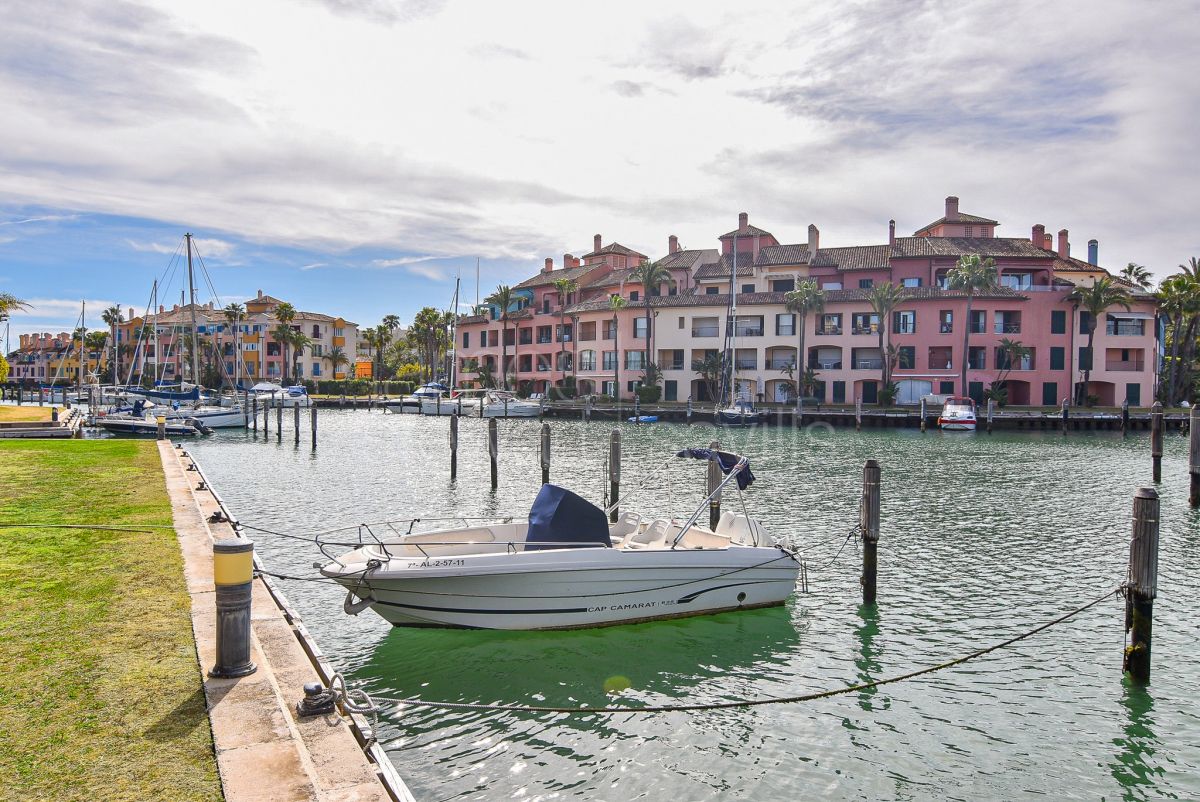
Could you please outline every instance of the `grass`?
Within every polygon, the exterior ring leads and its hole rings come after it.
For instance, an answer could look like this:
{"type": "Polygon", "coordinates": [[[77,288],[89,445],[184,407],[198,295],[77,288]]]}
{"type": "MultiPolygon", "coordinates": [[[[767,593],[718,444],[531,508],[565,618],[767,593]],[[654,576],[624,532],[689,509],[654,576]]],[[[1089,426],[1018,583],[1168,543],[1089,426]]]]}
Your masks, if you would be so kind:
{"type": "Polygon", "coordinates": [[[32,405],[15,406],[3,405],[0,409],[0,422],[27,422],[48,421],[52,420],[52,407],[32,405]]]}
{"type": "MultiPolygon", "coordinates": [[[[220,800],[222,796],[196,656],[179,547],[172,528],[122,532],[88,529],[0,528],[0,652],[4,653],[0,690],[0,798],[30,800],[220,800]]],[[[171,511],[155,443],[129,440],[0,441],[0,523],[66,523],[170,527],[171,511]]]]}

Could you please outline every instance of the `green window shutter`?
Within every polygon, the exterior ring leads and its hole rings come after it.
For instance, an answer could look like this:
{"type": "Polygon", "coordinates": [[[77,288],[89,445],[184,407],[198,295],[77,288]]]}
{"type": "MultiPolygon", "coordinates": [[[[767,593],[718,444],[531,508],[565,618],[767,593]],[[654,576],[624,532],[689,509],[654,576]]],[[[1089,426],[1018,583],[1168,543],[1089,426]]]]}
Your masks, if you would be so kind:
{"type": "Polygon", "coordinates": [[[1090,348],[1086,347],[1079,347],[1079,369],[1084,371],[1088,370],[1092,370],[1092,353],[1090,348]]]}
{"type": "Polygon", "coordinates": [[[1059,402],[1058,399],[1057,382],[1044,382],[1042,386],[1042,406],[1057,406],[1059,402]]]}
{"type": "Polygon", "coordinates": [[[1053,346],[1050,349],[1050,370],[1063,370],[1065,367],[1065,350],[1063,347],[1053,346]]]}
{"type": "Polygon", "coordinates": [[[1051,334],[1066,334],[1066,314],[1065,310],[1053,310],[1051,313],[1051,334]]]}

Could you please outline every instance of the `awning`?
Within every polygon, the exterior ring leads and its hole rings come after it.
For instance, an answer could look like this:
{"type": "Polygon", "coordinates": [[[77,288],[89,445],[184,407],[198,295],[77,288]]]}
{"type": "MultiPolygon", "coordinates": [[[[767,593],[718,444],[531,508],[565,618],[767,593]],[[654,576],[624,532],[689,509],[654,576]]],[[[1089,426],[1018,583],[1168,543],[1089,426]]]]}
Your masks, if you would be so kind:
{"type": "Polygon", "coordinates": [[[1107,312],[1108,318],[1119,319],[1148,320],[1154,319],[1154,315],[1150,313],[1140,312],[1125,312],[1107,312]]]}

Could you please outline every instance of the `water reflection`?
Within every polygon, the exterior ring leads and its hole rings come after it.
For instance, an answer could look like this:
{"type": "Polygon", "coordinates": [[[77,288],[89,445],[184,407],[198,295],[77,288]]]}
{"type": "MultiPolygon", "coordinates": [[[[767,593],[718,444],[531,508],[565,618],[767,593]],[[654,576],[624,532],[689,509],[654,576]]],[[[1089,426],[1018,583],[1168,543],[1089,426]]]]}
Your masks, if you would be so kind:
{"type": "MultiPolygon", "coordinates": [[[[859,606],[858,615],[862,623],[855,631],[860,645],[859,655],[855,659],[858,683],[870,683],[879,676],[881,665],[876,657],[875,638],[880,633],[878,605],[873,604],[859,606]]],[[[868,688],[859,692],[859,706],[868,713],[874,709],[873,698],[878,692],[878,688],[868,688]]]]}
{"type": "Polygon", "coordinates": [[[1120,701],[1126,716],[1121,736],[1112,741],[1119,748],[1115,756],[1116,762],[1110,765],[1112,775],[1122,789],[1124,800],[1144,800],[1156,796],[1155,782],[1162,774],[1162,770],[1152,764],[1160,741],[1154,733],[1154,699],[1147,688],[1131,682],[1126,678],[1123,682],[1123,691],[1120,701]]]}

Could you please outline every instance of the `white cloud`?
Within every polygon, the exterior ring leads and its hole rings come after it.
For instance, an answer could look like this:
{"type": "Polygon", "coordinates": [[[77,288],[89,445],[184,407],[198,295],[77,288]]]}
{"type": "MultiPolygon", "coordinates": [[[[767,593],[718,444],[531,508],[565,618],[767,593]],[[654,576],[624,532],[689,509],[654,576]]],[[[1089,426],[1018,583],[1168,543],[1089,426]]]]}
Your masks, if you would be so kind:
{"type": "MultiPolygon", "coordinates": [[[[49,332],[54,334],[73,329],[78,323],[81,307],[81,299],[35,297],[24,299],[30,308],[14,311],[10,323],[14,349],[18,334],[49,332]]],[[[92,298],[86,300],[86,324],[89,329],[97,329],[108,328],[101,318],[103,311],[114,305],[122,307],[123,314],[127,315],[129,307],[138,305],[106,299],[92,298]]]]}
{"type": "Polygon", "coordinates": [[[307,264],[303,265],[298,268],[302,271],[308,271],[317,269],[328,265],[324,262],[314,262],[307,264]]]}
{"type": "MultiPolygon", "coordinates": [[[[227,261],[234,253],[236,247],[233,243],[219,239],[194,237],[193,242],[194,252],[198,254],[203,258],[215,261],[227,261]]],[[[130,248],[138,252],[146,252],[162,254],[184,253],[184,243],[182,237],[174,243],[152,242],[143,242],[127,239],[126,241],[130,248]]]]}
{"type": "MultiPolygon", "coordinates": [[[[0,6],[0,97],[0,203],[148,218],[250,240],[344,251],[358,246],[497,259],[555,257],[595,232],[655,256],[673,232],[692,247],[711,247],[743,209],[785,241],[801,241],[808,222],[817,222],[828,244],[878,242],[892,216],[906,232],[939,216],[943,196],[958,193],[966,210],[1000,218],[1008,235],[1023,235],[1034,222],[1071,229],[1078,243],[1097,236],[1108,265],[1137,261],[1163,272],[1199,249],[1187,199],[1200,178],[1192,144],[1200,106],[1188,75],[1200,71],[1186,0],[1136,5],[1020,2],[812,2],[795,17],[762,0],[732,6],[667,0],[656,3],[442,3],[425,0],[263,0],[250,6],[231,0],[156,6],[121,0],[60,0],[35,6],[0,6]]],[[[229,243],[200,241],[205,259],[233,259],[229,243]]],[[[136,243],[151,252],[173,253],[174,243],[136,243]]]]}

